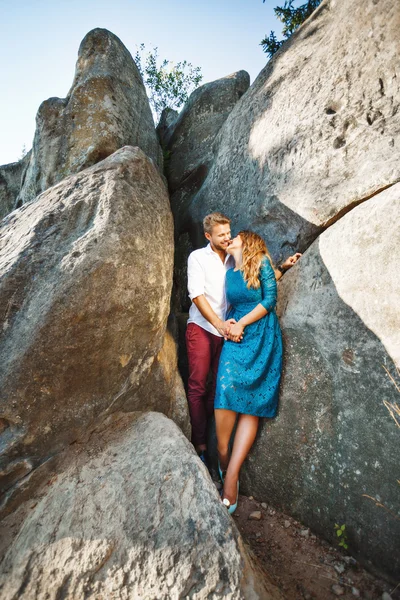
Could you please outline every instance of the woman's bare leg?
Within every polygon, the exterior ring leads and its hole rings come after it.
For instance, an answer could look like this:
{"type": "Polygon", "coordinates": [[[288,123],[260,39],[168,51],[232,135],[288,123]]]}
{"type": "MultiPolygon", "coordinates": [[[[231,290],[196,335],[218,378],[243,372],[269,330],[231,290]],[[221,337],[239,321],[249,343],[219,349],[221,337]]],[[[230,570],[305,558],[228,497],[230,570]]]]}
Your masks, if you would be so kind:
{"type": "Polygon", "coordinates": [[[237,484],[241,467],[251,448],[255,439],[257,433],[259,418],[252,415],[240,414],[234,440],[232,453],[224,482],[224,490],[223,497],[228,499],[233,505],[236,501],[237,491],[237,484]]]}
{"type": "Polygon", "coordinates": [[[225,409],[215,409],[215,416],[218,454],[221,468],[223,471],[227,469],[229,461],[229,443],[236,420],[237,413],[233,411],[225,409]]]}

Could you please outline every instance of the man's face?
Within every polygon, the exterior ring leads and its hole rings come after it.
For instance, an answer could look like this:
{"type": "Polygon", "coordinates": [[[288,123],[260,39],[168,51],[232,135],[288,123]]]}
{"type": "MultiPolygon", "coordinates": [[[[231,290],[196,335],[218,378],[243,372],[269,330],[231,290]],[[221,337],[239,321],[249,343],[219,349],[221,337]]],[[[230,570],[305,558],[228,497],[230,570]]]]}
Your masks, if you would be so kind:
{"type": "Polygon", "coordinates": [[[229,244],[231,236],[230,224],[218,224],[213,226],[211,234],[205,232],[205,236],[209,241],[213,249],[217,250],[221,250],[225,251],[229,244]]]}

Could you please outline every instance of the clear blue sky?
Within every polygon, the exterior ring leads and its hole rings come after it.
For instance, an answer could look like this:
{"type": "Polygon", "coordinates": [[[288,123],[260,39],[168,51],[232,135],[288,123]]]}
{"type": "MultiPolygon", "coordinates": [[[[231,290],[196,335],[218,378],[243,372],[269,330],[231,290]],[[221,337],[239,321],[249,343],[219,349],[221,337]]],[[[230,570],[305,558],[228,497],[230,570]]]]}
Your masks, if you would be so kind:
{"type": "Polygon", "coordinates": [[[0,54],[1,58],[0,131],[0,165],[19,160],[24,143],[27,150],[31,148],[35,126],[35,116],[41,101],[53,96],[65,97],[72,82],[79,44],[87,32],[96,27],[107,28],[118,36],[134,56],[138,43],[158,46],[160,56],[176,62],[185,59],[202,68],[205,83],[219,78],[241,69],[248,70],[253,81],[268,60],[258,43],[272,28],[280,35],[281,28],[273,13],[273,7],[279,3],[275,0],[232,0],[196,1],[190,0],[60,0],[0,0],[0,54]]]}

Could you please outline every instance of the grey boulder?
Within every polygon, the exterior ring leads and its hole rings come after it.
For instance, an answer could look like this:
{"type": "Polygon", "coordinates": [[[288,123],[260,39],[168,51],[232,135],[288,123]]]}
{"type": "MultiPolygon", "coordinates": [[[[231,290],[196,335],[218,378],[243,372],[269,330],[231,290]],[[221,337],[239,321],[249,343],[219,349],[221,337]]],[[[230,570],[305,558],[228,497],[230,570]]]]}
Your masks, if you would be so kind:
{"type": "Polygon", "coordinates": [[[398,256],[400,241],[398,218],[400,211],[400,183],[355,208],[321,235],[292,269],[283,278],[279,288],[279,313],[284,335],[284,369],[278,418],[264,422],[244,472],[243,484],[248,492],[283,509],[313,530],[332,540],[336,539],[335,523],[346,525],[350,553],[391,576],[398,577],[400,570],[400,557],[397,551],[400,535],[398,469],[399,422],[398,417],[399,395],[400,339],[398,256]]]}
{"type": "Polygon", "coordinates": [[[84,449],[76,450],[66,469],[42,491],[37,504],[27,517],[2,562],[0,577],[1,596],[5,600],[15,599],[45,600],[88,598],[176,600],[180,598],[254,600],[283,600],[279,591],[253,563],[204,466],[197,457],[192,447],[172,421],[157,413],[149,413],[132,421],[132,415],[122,415],[112,429],[108,427],[84,449]]]}
{"type": "MultiPolygon", "coordinates": [[[[186,262],[189,252],[195,247],[203,245],[204,238],[197,235],[197,229],[191,230],[191,236],[188,235],[191,221],[190,212],[191,201],[204,182],[213,163],[214,149],[220,130],[233,108],[249,87],[250,79],[247,71],[239,71],[228,76],[201,86],[192,93],[179,115],[169,110],[164,111],[158,127],[158,134],[164,150],[165,162],[165,171],[171,196],[171,206],[174,217],[176,245],[174,302],[177,309],[186,308],[188,303],[186,285],[187,273],[186,262]]],[[[217,205],[212,210],[218,210],[217,205]]]]}
{"type": "Polygon", "coordinates": [[[20,160],[16,162],[0,166],[0,220],[14,209],[16,201],[22,185],[22,179],[30,160],[31,151],[20,160]]]}
{"type": "Polygon", "coordinates": [[[174,341],[166,329],[169,312],[173,262],[173,226],[168,197],[164,183],[152,161],[139,148],[125,147],[91,168],[69,178],[45,192],[36,200],[14,211],[3,220],[0,230],[0,303],[3,308],[0,329],[0,383],[1,393],[0,416],[0,479],[4,510],[10,510],[36,468],[93,428],[98,419],[119,410],[157,410],[175,417],[184,431],[189,432],[188,414],[183,386],[176,369],[176,350],[174,341]]]}
{"type": "Polygon", "coordinates": [[[67,177],[97,163],[125,145],[139,146],[157,165],[162,166],[162,157],[147,96],[139,71],[129,52],[118,37],[105,29],[96,28],[87,34],[80,45],[74,80],[66,99],[51,98],[42,103],[36,116],[36,129],[30,161],[17,203],[20,205],[33,199],[40,193],[67,177]]]}
{"type": "Polygon", "coordinates": [[[252,229],[264,236],[275,260],[279,261],[298,250],[304,251],[320,232],[357,204],[400,179],[400,94],[397,70],[400,43],[399,39],[400,15],[397,5],[390,0],[356,0],[350,3],[325,0],[312,15],[268,63],[247,92],[235,106],[222,127],[215,144],[214,159],[208,175],[201,188],[190,200],[188,229],[195,245],[202,241],[200,223],[205,214],[217,209],[227,213],[233,220],[236,230],[243,228],[252,229]]]}
{"type": "Polygon", "coordinates": [[[221,127],[226,120],[230,112],[249,87],[250,81],[249,74],[245,71],[239,71],[228,76],[206,84],[198,88],[193,92],[177,117],[169,112],[164,119],[172,121],[163,137],[163,147],[169,154],[167,166],[167,176],[171,192],[175,192],[188,178],[199,177],[201,168],[205,175],[212,161],[214,141],[221,127]]]}

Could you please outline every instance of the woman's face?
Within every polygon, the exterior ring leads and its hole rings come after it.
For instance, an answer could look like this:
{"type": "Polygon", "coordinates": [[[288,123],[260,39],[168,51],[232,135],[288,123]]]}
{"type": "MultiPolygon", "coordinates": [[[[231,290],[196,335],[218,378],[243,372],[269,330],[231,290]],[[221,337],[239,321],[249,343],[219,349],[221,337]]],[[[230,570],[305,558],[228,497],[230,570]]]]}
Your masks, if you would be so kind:
{"type": "Polygon", "coordinates": [[[242,248],[243,244],[243,242],[240,236],[241,235],[238,235],[232,239],[229,244],[226,251],[230,254],[232,253],[232,251],[242,248]]]}

